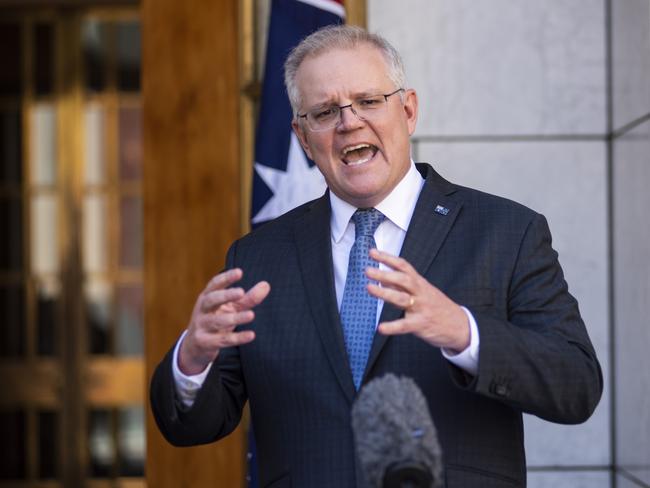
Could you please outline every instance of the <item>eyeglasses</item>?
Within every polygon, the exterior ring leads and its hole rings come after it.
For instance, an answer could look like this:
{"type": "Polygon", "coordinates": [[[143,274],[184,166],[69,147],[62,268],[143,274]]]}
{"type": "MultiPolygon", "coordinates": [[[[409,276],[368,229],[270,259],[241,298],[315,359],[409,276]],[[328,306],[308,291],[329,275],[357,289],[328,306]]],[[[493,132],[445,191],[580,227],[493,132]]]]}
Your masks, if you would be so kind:
{"type": "Polygon", "coordinates": [[[337,126],[341,121],[341,116],[343,109],[348,108],[361,120],[367,121],[377,117],[383,113],[388,101],[388,98],[399,92],[403,92],[404,88],[399,88],[391,93],[365,97],[358,99],[347,105],[341,106],[334,105],[318,107],[303,114],[298,114],[297,117],[306,119],[308,127],[315,132],[328,130],[337,126]]]}

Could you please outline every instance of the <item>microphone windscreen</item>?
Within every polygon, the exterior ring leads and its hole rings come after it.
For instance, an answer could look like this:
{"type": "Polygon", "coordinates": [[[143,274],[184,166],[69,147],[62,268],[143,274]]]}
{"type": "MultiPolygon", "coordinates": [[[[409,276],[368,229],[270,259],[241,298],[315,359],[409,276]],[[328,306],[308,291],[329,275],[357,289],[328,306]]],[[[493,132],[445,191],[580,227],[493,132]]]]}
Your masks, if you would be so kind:
{"type": "Polygon", "coordinates": [[[351,415],[357,458],[366,481],[371,488],[381,488],[387,469],[399,463],[414,463],[423,467],[430,473],[433,479],[432,487],[440,486],[442,479],[442,455],[435,428],[428,409],[426,399],[414,381],[410,378],[388,374],[382,377],[374,379],[363,387],[353,405],[351,415]]]}

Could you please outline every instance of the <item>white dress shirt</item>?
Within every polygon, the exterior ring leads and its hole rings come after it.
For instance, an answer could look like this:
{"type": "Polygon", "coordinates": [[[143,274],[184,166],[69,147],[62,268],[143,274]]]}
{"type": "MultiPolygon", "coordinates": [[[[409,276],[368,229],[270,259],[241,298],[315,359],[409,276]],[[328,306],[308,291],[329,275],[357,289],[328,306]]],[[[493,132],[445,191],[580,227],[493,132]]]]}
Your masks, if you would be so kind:
{"type": "MultiPolygon", "coordinates": [[[[411,160],[411,165],[406,175],[386,198],[375,207],[386,217],[374,234],[377,249],[397,256],[399,254],[424,181],[411,160]]],[[[355,240],[355,231],[352,217],[357,208],[344,201],[330,191],[331,215],[331,240],[334,274],[336,297],[339,310],[341,306],[347,271],[350,250],[355,240]]],[[[456,355],[442,348],[443,357],[472,375],[476,375],[478,368],[479,334],[477,325],[473,316],[466,308],[462,307],[468,318],[470,326],[470,346],[456,355]]],[[[184,375],[180,370],[177,363],[179,347],[187,331],[185,331],[177,343],[174,351],[173,366],[173,373],[179,398],[186,407],[190,407],[210,368],[211,364],[200,374],[191,376],[184,375]]],[[[383,306],[383,300],[378,300],[376,319],[377,324],[383,306]]],[[[380,269],[385,269],[384,265],[380,263],[380,269]]]]}

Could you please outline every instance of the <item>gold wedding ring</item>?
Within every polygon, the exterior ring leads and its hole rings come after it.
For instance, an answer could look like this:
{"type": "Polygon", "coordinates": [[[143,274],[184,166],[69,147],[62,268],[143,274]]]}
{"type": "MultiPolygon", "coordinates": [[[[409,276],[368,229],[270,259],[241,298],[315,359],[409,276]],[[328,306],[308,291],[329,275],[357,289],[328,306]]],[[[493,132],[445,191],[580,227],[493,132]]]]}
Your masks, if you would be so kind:
{"type": "Polygon", "coordinates": [[[408,309],[413,307],[415,303],[415,298],[414,296],[410,296],[410,300],[408,306],[406,308],[408,309]]]}

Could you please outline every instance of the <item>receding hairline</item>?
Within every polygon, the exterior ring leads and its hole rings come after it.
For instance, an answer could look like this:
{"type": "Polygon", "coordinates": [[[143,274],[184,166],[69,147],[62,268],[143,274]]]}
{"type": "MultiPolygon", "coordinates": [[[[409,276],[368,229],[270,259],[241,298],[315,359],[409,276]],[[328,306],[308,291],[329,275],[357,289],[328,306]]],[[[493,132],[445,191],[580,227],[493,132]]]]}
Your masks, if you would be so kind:
{"type": "Polygon", "coordinates": [[[380,53],[385,60],[388,66],[388,60],[386,54],[382,48],[382,47],[367,39],[361,39],[350,41],[346,39],[341,39],[340,42],[333,43],[330,45],[323,45],[306,53],[299,59],[299,63],[297,65],[297,69],[301,66],[303,62],[309,59],[315,58],[328,53],[336,51],[352,51],[361,47],[366,47],[373,48],[376,52],[380,53]]]}
{"type": "Polygon", "coordinates": [[[379,47],[371,42],[361,40],[352,45],[330,46],[325,46],[308,53],[301,58],[299,63],[296,66],[295,72],[293,74],[294,82],[305,62],[314,60],[326,55],[340,51],[346,51],[350,52],[362,48],[367,47],[371,49],[379,55],[384,63],[387,73],[390,69],[390,63],[384,51],[379,47]]]}

